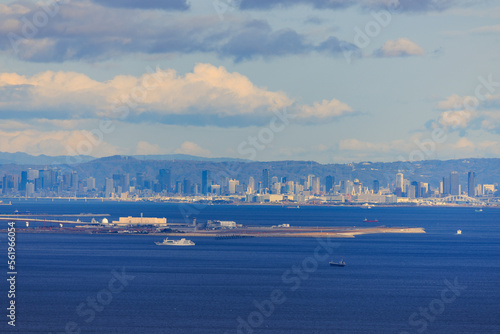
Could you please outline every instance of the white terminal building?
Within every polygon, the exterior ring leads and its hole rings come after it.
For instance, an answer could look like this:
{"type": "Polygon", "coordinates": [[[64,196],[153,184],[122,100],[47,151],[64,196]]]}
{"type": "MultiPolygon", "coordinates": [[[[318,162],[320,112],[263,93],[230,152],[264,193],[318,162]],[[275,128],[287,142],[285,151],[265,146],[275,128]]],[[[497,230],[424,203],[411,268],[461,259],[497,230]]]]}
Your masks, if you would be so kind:
{"type": "Polygon", "coordinates": [[[130,217],[120,217],[118,221],[113,221],[113,224],[117,226],[142,226],[146,225],[161,226],[167,226],[167,219],[165,218],[147,217],[134,217],[128,216],[130,217]]]}

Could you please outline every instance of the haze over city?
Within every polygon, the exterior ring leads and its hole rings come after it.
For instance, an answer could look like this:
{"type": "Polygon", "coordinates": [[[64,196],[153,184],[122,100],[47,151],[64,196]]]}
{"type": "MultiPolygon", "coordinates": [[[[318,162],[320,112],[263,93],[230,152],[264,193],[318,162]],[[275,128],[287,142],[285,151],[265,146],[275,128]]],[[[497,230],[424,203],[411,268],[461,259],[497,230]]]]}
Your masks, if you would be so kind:
{"type": "Polygon", "coordinates": [[[311,160],[325,163],[495,157],[499,154],[500,73],[497,66],[500,48],[498,41],[500,8],[492,1],[307,1],[186,0],[114,2],[102,0],[55,1],[45,6],[29,1],[4,2],[0,7],[0,96],[0,151],[53,155],[85,154],[100,157],[118,154],[188,154],[206,157],[227,157],[263,161],[286,160],[311,160]]]}

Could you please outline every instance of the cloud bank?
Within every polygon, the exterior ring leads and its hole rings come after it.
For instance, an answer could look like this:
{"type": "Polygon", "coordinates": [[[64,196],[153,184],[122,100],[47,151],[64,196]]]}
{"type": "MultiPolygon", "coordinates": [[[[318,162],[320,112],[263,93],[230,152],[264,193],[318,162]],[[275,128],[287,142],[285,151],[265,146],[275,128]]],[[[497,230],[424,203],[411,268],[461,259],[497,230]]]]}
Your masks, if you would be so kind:
{"type": "Polygon", "coordinates": [[[214,54],[221,58],[229,58],[237,62],[253,59],[279,57],[319,52],[331,56],[342,55],[342,48],[358,49],[354,44],[342,41],[333,36],[320,43],[314,42],[306,35],[289,28],[273,29],[267,21],[252,19],[245,16],[238,18],[234,17],[221,21],[215,12],[211,15],[200,16],[176,14],[170,11],[142,10],[150,6],[171,5],[182,11],[183,1],[162,2],[158,1],[127,1],[83,0],[65,2],[56,7],[24,2],[15,2],[8,5],[1,5],[0,16],[0,34],[7,37],[0,40],[0,50],[25,61],[36,62],[49,62],[82,61],[95,62],[133,54],[182,54],[205,53],[214,54]]]}
{"type": "Polygon", "coordinates": [[[297,122],[312,123],[330,121],[346,115],[354,114],[353,108],[335,98],[310,105],[300,104],[283,92],[268,90],[264,87],[258,87],[245,76],[236,72],[229,72],[223,67],[218,67],[208,64],[197,64],[192,72],[180,75],[174,70],[149,69],[150,72],[138,77],[121,75],[104,82],[94,80],[81,73],[47,71],[31,76],[25,76],[14,73],[4,73],[0,75],[0,119],[30,119],[45,118],[55,120],[66,120],[99,118],[104,119],[117,119],[129,122],[158,122],[166,124],[230,126],[266,125],[275,110],[286,109],[297,117],[297,122]]]}
{"type": "Polygon", "coordinates": [[[373,9],[388,8],[395,11],[408,12],[422,12],[441,11],[456,6],[464,5],[466,1],[441,0],[240,0],[238,3],[241,10],[261,10],[279,7],[289,7],[297,5],[308,5],[318,9],[342,9],[354,6],[359,6],[364,9],[373,9]]]}

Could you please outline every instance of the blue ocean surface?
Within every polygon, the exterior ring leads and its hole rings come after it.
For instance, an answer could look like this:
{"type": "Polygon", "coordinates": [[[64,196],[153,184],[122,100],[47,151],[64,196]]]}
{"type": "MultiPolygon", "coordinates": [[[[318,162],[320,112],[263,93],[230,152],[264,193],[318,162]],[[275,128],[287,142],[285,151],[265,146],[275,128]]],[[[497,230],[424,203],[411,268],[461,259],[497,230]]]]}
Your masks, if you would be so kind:
{"type": "MultiPolygon", "coordinates": [[[[139,216],[166,217],[169,222],[212,219],[231,220],[247,225],[275,225],[285,223],[297,226],[394,226],[425,227],[427,234],[379,234],[337,239],[295,238],[255,238],[228,240],[194,237],[195,247],[159,247],[153,243],[163,238],[157,236],[26,233],[17,233],[16,328],[7,325],[8,287],[3,279],[1,295],[4,312],[0,332],[7,333],[365,333],[500,333],[500,209],[487,208],[479,214],[471,208],[409,208],[301,207],[297,209],[275,206],[217,205],[199,206],[153,203],[125,203],[90,201],[12,201],[12,206],[0,206],[0,213],[22,212],[59,214],[66,213],[109,213],[112,219],[122,216],[139,216]],[[328,261],[342,259],[347,263],[346,267],[330,267],[328,261]],[[378,219],[379,223],[363,223],[363,218],[378,219]],[[462,235],[456,235],[457,229],[462,229],[462,235]]],[[[4,278],[7,274],[7,235],[0,234],[0,248],[5,260],[4,278]]]]}

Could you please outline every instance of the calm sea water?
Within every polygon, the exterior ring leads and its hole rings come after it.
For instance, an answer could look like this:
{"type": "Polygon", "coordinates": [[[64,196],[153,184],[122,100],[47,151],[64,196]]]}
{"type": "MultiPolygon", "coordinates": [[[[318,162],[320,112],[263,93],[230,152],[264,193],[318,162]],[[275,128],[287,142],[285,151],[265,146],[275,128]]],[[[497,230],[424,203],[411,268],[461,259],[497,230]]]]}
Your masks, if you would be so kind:
{"type": "MultiPolygon", "coordinates": [[[[233,220],[248,225],[274,225],[284,223],[307,226],[333,226],[374,225],[424,227],[428,234],[384,234],[359,236],[353,239],[336,239],[327,247],[334,252],[324,257],[321,246],[326,242],[311,238],[259,238],[217,241],[212,238],[190,238],[197,243],[195,247],[158,247],[153,243],[162,237],[119,235],[17,234],[17,326],[13,331],[3,316],[0,332],[27,333],[66,333],[66,328],[85,333],[420,333],[500,333],[500,210],[486,209],[480,214],[469,208],[341,208],[303,207],[296,209],[266,206],[222,206],[190,207],[152,203],[13,201],[13,206],[0,207],[0,213],[24,212],[41,213],[109,213],[111,218],[139,215],[165,217],[172,222],[181,221],[185,218],[233,220]],[[348,264],[343,268],[329,267],[328,260],[343,258],[348,264]],[[378,219],[380,223],[361,223],[364,218],[378,219]],[[454,293],[445,281],[458,285],[454,293]],[[463,235],[455,235],[457,229],[462,229],[463,235]]],[[[2,305],[7,306],[7,284],[1,284],[2,305]]],[[[1,249],[6,261],[6,234],[1,234],[1,249]]]]}

